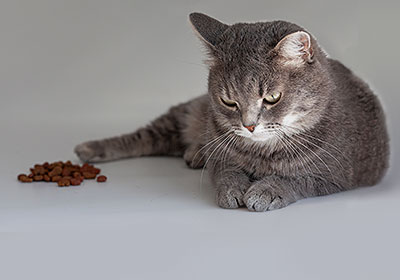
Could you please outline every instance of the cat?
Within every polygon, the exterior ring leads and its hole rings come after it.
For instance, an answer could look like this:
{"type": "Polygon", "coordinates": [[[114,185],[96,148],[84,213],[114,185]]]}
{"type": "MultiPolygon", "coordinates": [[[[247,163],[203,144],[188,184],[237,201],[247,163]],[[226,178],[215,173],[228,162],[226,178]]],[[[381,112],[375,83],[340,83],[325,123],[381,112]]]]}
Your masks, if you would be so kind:
{"type": "Polygon", "coordinates": [[[389,154],[389,141],[383,109],[368,85],[337,60],[329,58],[311,34],[298,25],[284,21],[226,24],[201,13],[191,13],[189,18],[195,32],[204,44],[208,55],[207,63],[209,67],[208,93],[183,104],[177,105],[145,127],[132,133],[107,139],[85,142],[75,147],[75,152],[83,162],[99,162],[131,157],[154,155],[182,156],[190,168],[207,168],[211,181],[216,186],[216,201],[219,206],[225,208],[247,207],[250,211],[267,211],[281,208],[303,198],[326,195],[359,187],[374,185],[380,181],[388,168],[389,154]]]}

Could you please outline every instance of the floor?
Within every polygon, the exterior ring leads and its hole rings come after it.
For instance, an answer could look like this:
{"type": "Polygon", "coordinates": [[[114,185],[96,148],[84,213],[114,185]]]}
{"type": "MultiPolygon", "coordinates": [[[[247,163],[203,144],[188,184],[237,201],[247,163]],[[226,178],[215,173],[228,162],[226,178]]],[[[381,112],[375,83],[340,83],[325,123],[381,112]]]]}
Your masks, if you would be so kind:
{"type": "MultiPolygon", "coordinates": [[[[398,43],[388,43],[380,55],[370,55],[382,45],[378,40],[370,41],[370,32],[388,32],[381,36],[394,40],[392,27],[398,26],[397,7],[349,4],[344,12],[336,2],[325,2],[331,12],[322,19],[308,17],[309,1],[298,9],[286,9],[290,1],[272,1],[275,8],[267,9],[264,1],[254,1],[253,6],[233,0],[229,12],[222,3],[212,6],[213,1],[164,2],[154,5],[145,1],[97,1],[91,4],[78,1],[29,1],[4,1],[0,10],[0,33],[3,39],[0,54],[0,261],[0,279],[254,279],[398,279],[400,243],[400,195],[397,151],[400,135],[397,128],[400,116],[397,81],[399,56],[397,50],[398,43]],[[105,184],[87,181],[79,187],[59,188],[53,184],[43,183],[21,184],[15,178],[36,162],[62,160],[79,161],[72,152],[74,146],[80,142],[129,132],[147,123],[176,103],[185,101],[206,91],[207,69],[202,65],[203,53],[187,22],[187,14],[194,9],[207,12],[230,23],[240,20],[255,20],[285,16],[290,20],[301,23],[314,32],[331,55],[339,58],[372,84],[386,107],[392,147],[391,170],[379,185],[324,197],[302,200],[286,208],[266,213],[253,213],[245,209],[229,210],[218,208],[214,201],[215,192],[206,176],[200,185],[201,171],[188,169],[183,160],[177,158],[155,157],[130,159],[98,165],[109,179],[105,184]],[[383,20],[371,22],[369,16],[372,12],[383,20]]],[[[314,8],[323,11],[324,7],[315,3],[314,8]]]]}
{"type": "MultiPolygon", "coordinates": [[[[265,213],[253,213],[244,209],[226,210],[218,208],[214,201],[214,190],[206,178],[200,186],[200,171],[188,169],[182,159],[157,157],[132,159],[98,165],[109,178],[108,183],[101,184],[87,180],[80,187],[58,188],[55,184],[43,183],[24,184],[17,182],[16,175],[27,170],[30,165],[45,160],[77,160],[71,152],[71,148],[88,128],[84,125],[50,124],[31,124],[28,129],[17,129],[18,125],[10,125],[1,129],[6,136],[2,142],[0,214],[0,230],[5,237],[2,252],[12,244],[19,250],[5,256],[4,262],[10,264],[3,272],[16,277],[11,279],[21,279],[37,270],[37,264],[50,263],[50,269],[38,275],[69,280],[78,270],[89,277],[80,279],[125,279],[166,279],[178,275],[183,279],[203,279],[211,275],[213,279],[256,277],[265,271],[281,279],[379,279],[395,279],[398,259],[400,230],[399,223],[400,191],[393,182],[394,174],[389,174],[382,183],[375,187],[365,188],[320,198],[314,198],[301,201],[283,209],[265,213]],[[19,264],[29,264],[27,269],[20,269],[19,264]],[[55,146],[47,144],[57,142],[55,146]]],[[[100,134],[104,127],[91,125],[91,130],[100,134]]]]}

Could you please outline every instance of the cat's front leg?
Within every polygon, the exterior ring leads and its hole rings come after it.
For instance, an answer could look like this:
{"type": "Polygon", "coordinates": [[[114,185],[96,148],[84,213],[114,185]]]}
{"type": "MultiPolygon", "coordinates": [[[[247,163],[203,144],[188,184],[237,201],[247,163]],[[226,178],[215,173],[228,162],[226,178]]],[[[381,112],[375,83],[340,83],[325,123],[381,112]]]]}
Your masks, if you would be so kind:
{"type": "Polygon", "coordinates": [[[337,182],[333,183],[326,179],[319,177],[312,176],[294,177],[288,177],[271,175],[253,183],[244,195],[243,199],[245,204],[249,210],[260,212],[283,208],[292,203],[304,198],[332,194],[346,189],[345,184],[337,182]]]}
{"type": "Polygon", "coordinates": [[[211,171],[211,178],[213,182],[216,187],[216,198],[217,204],[221,207],[230,209],[237,208],[244,205],[243,197],[247,190],[251,184],[249,177],[243,172],[239,170],[234,170],[227,169],[220,171],[211,171]]]}

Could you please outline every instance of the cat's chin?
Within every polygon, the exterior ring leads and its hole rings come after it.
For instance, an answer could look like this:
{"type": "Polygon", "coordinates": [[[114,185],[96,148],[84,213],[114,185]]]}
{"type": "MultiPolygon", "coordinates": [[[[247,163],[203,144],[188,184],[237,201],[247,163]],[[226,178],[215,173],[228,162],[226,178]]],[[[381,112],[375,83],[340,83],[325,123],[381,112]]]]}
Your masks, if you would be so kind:
{"type": "Polygon", "coordinates": [[[255,134],[249,135],[237,134],[239,135],[246,139],[247,141],[251,142],[255,142],[261,144],[269,145],[271,144],[275,144],[278,140],[277,136],[273,134],[255,134]]]}
{"type": "Polygon", "coordinates": [[[254,136],[248,137],[248,139],[254,142],[267,144],[274,143],[277,141],[276,136],[272,135],[267,135],[269,136],[254,136]]]}

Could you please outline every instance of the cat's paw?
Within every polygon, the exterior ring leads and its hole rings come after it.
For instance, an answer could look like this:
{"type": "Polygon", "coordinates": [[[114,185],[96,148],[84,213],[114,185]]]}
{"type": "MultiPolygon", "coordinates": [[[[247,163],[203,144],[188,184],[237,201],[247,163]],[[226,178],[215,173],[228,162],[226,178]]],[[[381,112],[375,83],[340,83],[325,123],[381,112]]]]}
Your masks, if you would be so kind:
{"type": "Polygon", "coordinates": [[[216,199],[218,205],[223,208],[231,209],[238,208],[244,205],[243,199],[244,193],[244,191],[237,187],[223,187],[225,188],[220,188],[217,190],[216,199]]]}
{"type": "Polygon", "coordinates": [[[288,205],[294,201],[286,196],[288,195],[278,188],[274,188],[270,186],[266,186],[265,184],[256,183],[250,187],[244,196],[243,199],[246,206],[250,211],[263,212],[282,208],[288,205]]]}
{"type": "Polygon", "coordinates": [[[75,147],[74,151],[81,161],[86,162],[99,162],[107,160],[105,154],[104,147],[98,142],[100,141],[89,141],[80,144],[75,147]]]}

